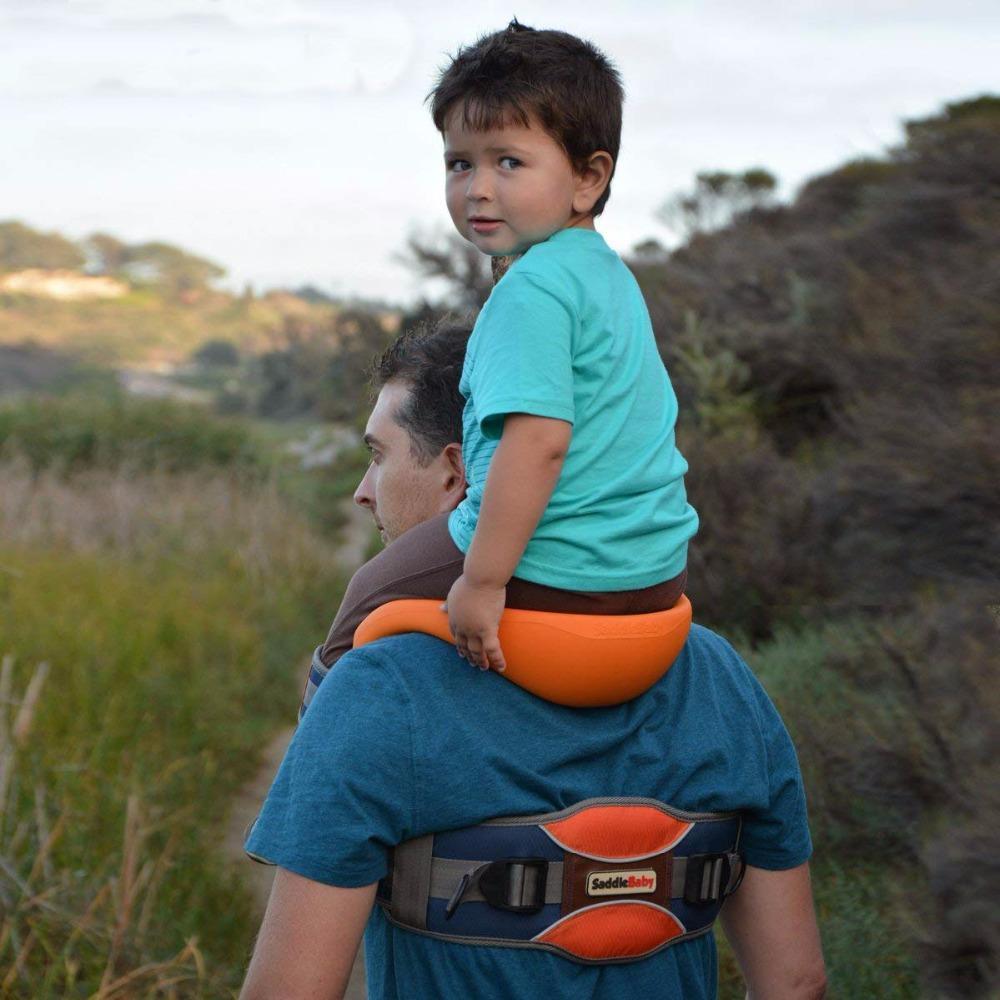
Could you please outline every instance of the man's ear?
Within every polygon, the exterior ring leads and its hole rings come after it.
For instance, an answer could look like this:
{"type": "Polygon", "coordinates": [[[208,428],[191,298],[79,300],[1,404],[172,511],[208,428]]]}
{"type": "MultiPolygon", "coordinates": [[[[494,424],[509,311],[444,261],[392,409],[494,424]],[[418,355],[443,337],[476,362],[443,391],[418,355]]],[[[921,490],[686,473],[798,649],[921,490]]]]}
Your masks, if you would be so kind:
{"type": "Polygon", "coordinates": [[[602,150],[591,154],[583,168],[577,175],[577,184],[572,206],[575,213],[589,214],[609,183],[614,169],[614,160],[608,152],[602,150]]]}
{"type": "Polygon", "coordinates": [[[454,500],[452,507],[457,505],[464,497],[466,490],[466,474],[461,444],[455,442],[447,445],[442,454],[445,464],[445,491],[449,500],[454,500]]]}

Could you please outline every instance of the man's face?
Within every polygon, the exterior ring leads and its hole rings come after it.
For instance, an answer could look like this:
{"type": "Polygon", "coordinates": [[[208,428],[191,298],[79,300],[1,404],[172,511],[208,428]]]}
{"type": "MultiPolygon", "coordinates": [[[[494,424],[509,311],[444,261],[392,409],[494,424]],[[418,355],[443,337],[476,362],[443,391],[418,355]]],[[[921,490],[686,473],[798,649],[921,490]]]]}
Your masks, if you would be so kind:
{"type": "Polygon", "coordinates": [[[382,388],[366,426],[365,441],[371,452],[371,462],[354,495],[354,502],[370,510],[384,543],[388,544],[404,532],[436,515],[453,509],[464,495],[465,481],[459,445],[450,445],[427,465],[422,465],[412,451],[409,431],[397,422],[396,415],[409,399],[410,387],[403,382],[391,381],[382,388]]]}
{"type": "Polygon", "coordinates": [[[562,229],[582,224],[592,226],[589,215],[575,210],[574,203],[581,180],[563,148],[533,120],[527,127],[512,123],[490,132],[468,131],[462,124],[462,108],[455,108],[447,118],[444,133],[444,152],[446,168],[446,200],[452,220],[459,232],[482,251],[493,256],[518,254],[562,229]]]}

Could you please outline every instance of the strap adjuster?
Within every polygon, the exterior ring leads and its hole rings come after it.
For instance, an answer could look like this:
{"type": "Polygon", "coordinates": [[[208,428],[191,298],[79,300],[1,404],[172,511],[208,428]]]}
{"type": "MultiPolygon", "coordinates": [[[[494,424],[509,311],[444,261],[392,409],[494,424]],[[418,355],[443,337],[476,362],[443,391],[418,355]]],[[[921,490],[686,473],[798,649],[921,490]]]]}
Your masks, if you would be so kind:
{"type": "Polygon", "coordinates": [[[548,866],[548,860],[537,858],[513,858],[494,860],[479,873],[478,886],[483,896],[491,906],[508,912],[530,914],[539,912],[544,907],[548,866]]]}
{"type": "Polygon", "coordinates": [[[732,852],[714,854],[692,855],[687,858],[683,898],[685,902],[691,905],[704,905],[719,902],[735,891],[741,884],[746,868],[740,855],[732,852]]]}

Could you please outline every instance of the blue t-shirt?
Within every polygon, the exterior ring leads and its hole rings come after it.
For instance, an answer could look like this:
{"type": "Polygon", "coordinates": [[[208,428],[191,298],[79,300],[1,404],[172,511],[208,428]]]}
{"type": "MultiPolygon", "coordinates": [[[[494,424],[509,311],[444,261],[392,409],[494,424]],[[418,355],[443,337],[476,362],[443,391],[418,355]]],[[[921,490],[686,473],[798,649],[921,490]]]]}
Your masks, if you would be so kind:
{"type": "MultiPolygon", "coordinates": [[[[742,843],[749,865],[784,870],[807,861],[811,850],[802,785],[794,749],[776,710],[746,665],[722,638],[696,625],[676,663],[650,691],[627,704],[601,709],[569,709],[538,699],[494,673],[475,670],[458,657],[454,647],[426,635],[387,638],[346,654],[324,680],[297,730],[246,846],[249,852],[316,881],[346,887],[367,885],[386,875],[388,850],[401,841],[431,832],[468,826],[499,815],[522,815],[563,809],[589,797],[644,795],[688,811],[741,811],[744,815],[742,843]]],[[[675,945],[647,959],[623,965],[584,966],[547,952],[444,942],[391,926],[377,906],[365,931],[366,965],[370,996],[382,998],[543,997],[550,1000],[633,996],[691,1000],[716,997],[716,945],[712,934],[675,945]]]]}
{"type": "Polygon", "coordinates": [[[506,413],[523,413],[571,422],[572,438],[559,481],[514,575],[529,581],[569,590],[614,591],[641,589],[677,576],[685,567],[688,541],[697,531],[698,517],[686,498],[683,478],[688,466],[675,444],[676,398],[656,346],[646,305],[634,276],[596,230],[569,227],[529,249],[496,285],[478,318],[467,351],[459,389],[467,400],[463,416],[463,447],[469,492],[449,520],[449,531],[458,548],[467,552],[476,526],[490,462],[498,444],[506,413]]]}

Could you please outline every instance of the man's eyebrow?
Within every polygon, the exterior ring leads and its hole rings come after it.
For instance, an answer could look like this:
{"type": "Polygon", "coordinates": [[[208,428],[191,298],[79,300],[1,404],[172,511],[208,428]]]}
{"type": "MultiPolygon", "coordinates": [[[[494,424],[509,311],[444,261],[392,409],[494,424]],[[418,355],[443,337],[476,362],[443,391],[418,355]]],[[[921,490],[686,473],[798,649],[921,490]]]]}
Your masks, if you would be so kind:
{"type": "Polygon", "coordinates": [[[366,433],[363,436],[363,441],[368,448],[382,448],[383,446],[381,441],[373,435],[366,433]]]}

